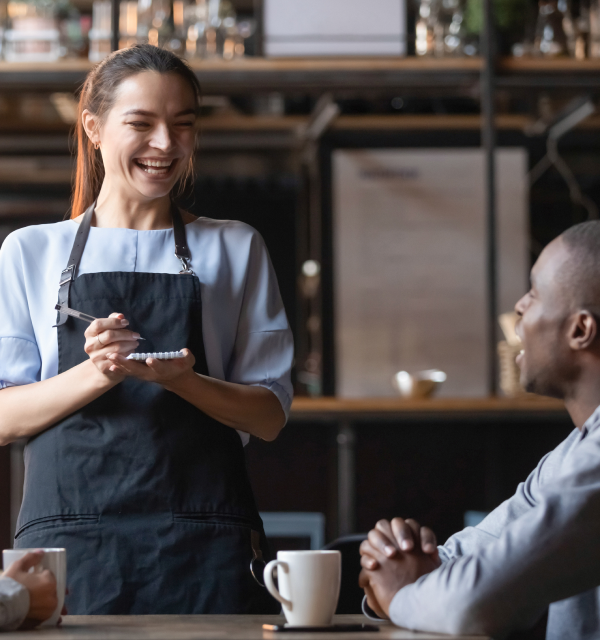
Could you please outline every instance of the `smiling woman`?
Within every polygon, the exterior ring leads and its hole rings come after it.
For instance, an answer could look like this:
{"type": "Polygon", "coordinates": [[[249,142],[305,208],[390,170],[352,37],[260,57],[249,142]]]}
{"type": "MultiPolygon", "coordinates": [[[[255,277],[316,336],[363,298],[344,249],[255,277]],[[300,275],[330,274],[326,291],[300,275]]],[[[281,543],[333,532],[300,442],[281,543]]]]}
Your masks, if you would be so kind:
{"type": "Polygon", "coordinates": [[[0,315],[0,444],[27,437],[25,490],[15,538],[15,547],[65,547],[68,551],[69,612],[74,614],[267,613],[276,605],[250,570],[263,560],[264,533],[246,471],[243,447],[251,435],[272,441],[284,426],[291,403],[292,338],[269,257],[257,231],[239,222],[197,218],[179,209],[172,198],[192,171],[200,87],[191,70],[175,55],[147,44],[114,53],[89,74],[81,94],[77,135],[78,158],[72,217],[60,223],[28,227],[9,235],[0,251],[0,306],[12,312],[0,315]],[[177,359],[127,359],[139,347],[140,333],[144,336],[144,352],[183,352],[177,359]],[[56,288],[60,305],[96,318],[90,325],[56,309],[56,288]]]}
{"type": "Polygon", "coordinates": [[[88,76],[81,92],[79,103],[79,117],[76,127],[77,149],[77,167],[72,212],[72,218],[78,217],[99,197],[102,186],[107,193],[113,182],[120,184],[125,176],[132,176],[132,187],[135,183],[134,168],[142,169],[147,176],[156,175],[166,180],[157,184],[157,189],[149,188],[152,183],[136,185],[137,190],[152,197],[170,192],[177,181],[184,183],[192,174],[196,136],[195,123],[198,114],[201,89],[197,78],[182,60],[166,51],[151,46],[137,46],[123,51],[104,60],[88,76]],[[118,157],[114,157],[118,146],[118,157]]]}

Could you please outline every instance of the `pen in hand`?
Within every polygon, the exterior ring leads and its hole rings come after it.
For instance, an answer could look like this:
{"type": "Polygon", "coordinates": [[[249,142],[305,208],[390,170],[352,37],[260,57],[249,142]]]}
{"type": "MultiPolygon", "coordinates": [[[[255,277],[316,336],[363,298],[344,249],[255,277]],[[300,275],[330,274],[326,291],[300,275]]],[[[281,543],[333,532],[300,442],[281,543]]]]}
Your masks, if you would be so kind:
{"type": "MultiPolygon", "coordinates": [[[[79,311],[72,309],[65,305],[56,304],[55,309],[60,312],[73,317],[84,321],[90,324],[96,320],[97,318],[79,311]]],[[[139,337],[138,340],[145,340],[145,338],[139,337]]]]}

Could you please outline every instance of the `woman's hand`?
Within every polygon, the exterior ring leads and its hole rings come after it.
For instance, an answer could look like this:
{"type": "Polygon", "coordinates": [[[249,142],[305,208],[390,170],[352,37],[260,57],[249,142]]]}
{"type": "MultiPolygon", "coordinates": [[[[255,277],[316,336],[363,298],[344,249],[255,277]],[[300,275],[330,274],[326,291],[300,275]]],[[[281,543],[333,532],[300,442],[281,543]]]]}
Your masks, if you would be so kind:
{"type": "Polygon", "coordinates": [[[111,364],[109,371],[113,374],[137,378],[145,381],[157,383],[167,388],[183,376],[196,376],[194,370],[195,358],[189,349],[182,349],[186,357],[167,360],[159,360],[155,358],[149,358],[144,362],[129,360],[122,354],[115,352],[105,356],[111,364]]]}
{"type": "Polygon", "coordinates": [[[115,369],[111,360],[107,359],[108,355],[115,354],[126,356],[134,352],[139,345],[139,335],[125,328],[130,324],[121,313],[113,313],[108,318],[95,320],[85,331],[86,342],[84,348],[90,359],[95,365],[100,373],[114,381],[120,382],[125,378],[125,374],[115,369]]]}
{"type": "Polygon", "coordinates": [[[196,359],[188,349],[184,349],[185,357],[171,360],[159,360],[150,358],[144,363],[127,359],[121,354],[109,354],[106,359],[112,363],[110,370],[113,375],[129,376],[162,385],[166,390],[176,394],[212,418],[228,426],[270,441],[275,439],[285,423],[285,413],[277,396],[270,390],[260,386],[232,383],[196,373],[193,368],[196,359]]]}

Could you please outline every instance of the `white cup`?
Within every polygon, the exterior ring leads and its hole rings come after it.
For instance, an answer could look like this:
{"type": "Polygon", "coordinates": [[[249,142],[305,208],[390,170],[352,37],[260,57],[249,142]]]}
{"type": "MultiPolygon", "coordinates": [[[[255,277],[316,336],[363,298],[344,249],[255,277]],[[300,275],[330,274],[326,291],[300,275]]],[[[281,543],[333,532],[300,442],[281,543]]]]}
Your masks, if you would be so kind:
{"type": "Polygon", "coordinates": [[[326,626],[332,624],[339,597],[341,580],[341,553],[337,551],[278,551],[276,560],[268,563],[264,571],[264,579],[265,585],[272,596],[281,602],[289,626],[326,626]],[[279,590],[275,587],[272,573],[276,567],[279,590]]]}
{"type": "MultiPolygon", "coordinates": [[[[64,604],[66,588],[66,576],[67,568],[66,549],[62,548],[41,548],[44,552],[41,562],[30,570],[40,572],[46,568],[55,576],[57,583],[57,587],[58,605],[51,617],[40,625],[42,627],[56,626],[61,614],[64,604]]],[[[3,570],[5,571],[16,561],[20,559],[28,553],[40,550],[40,548],[22,549],[15,549],[3,550],[3,570]]]]}

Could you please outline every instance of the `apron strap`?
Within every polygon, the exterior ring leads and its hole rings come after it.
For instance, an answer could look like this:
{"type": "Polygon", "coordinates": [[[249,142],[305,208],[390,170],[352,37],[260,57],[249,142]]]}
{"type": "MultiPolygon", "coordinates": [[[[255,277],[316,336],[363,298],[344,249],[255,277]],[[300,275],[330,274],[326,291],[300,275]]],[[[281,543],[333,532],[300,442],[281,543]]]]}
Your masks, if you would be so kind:
{"type": "Polygon", "coordinates": [[[188,246],[185,227],[179,209],[175,203],[171,200],[171,214],[173,225],[175,245],[175,255],[181,262],[183,269],[178,273],[194,275],[194,272],[190,269],[191,254],[188,246]]]}
{"type": "MultiPolygon", "coordinates": [[[[69,307],[69,300],[71,284],[75,280],[79,266],[86,244],[95,208],[95,201],[85,212],[79,226],[66,268],[62,271],[59,286],[58,304],[69,307]]],[[[171,207],[171,215],[173,223],[175,246],[175,255],[181,262],[184,269],[179,274],[194,274],[190,267],[191,253],[187,244],[186,231],[178,208],[173,201],[171,207]]],[[[66,322],[68,315],[58,311],[56,327],[60,326],[66,322]]]]}
{"type": "MultiPolygon", "coordinates": [[[[66,268],[62,271],[59,285],[58,304],[61,305],[69,306],[69,300],[71,284],[76,277],[78,269],[88,237],[96,202],[93,202],[83,215],[83,218],[80,223],[66,268]]],[[[67,321],[68,315],[60,312],[57,313],[57,327],[62,325],[67,321]]]]}

